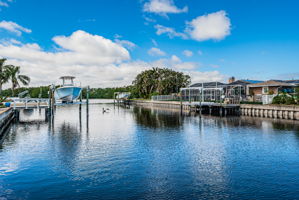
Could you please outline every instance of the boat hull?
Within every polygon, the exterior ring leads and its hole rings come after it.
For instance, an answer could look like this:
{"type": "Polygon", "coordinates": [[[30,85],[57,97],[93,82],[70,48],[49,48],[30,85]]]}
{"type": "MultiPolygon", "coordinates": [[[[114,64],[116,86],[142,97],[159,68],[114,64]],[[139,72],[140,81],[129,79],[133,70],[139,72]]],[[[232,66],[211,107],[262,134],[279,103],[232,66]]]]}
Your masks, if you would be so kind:
{"type": "Polygon", "coordinates": [[[82,88],[73,86],[68,86],[70,87],[61,87],[56,89],[54,95],[54,96],[56,100],[60,100],[64,102],[71,102],[79,98],[82,88]]]}

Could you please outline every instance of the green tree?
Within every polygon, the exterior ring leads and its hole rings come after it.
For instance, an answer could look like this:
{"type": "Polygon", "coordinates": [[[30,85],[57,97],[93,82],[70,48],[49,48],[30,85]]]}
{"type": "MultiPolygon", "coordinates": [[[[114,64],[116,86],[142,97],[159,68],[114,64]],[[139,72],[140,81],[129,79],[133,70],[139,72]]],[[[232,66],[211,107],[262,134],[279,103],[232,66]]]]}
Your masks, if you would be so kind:
{"type": "Polygon", "coordinates": [[[158,94],[163,95],[178,92],[181,87],[185,87],[190,84],[190,76],[186,75],[181,72],[177,72],[173,70],[166,68],[152,68],[152,69],[144,71],[137,75],[134,81],[133,82],[133,86],[132,91],[133,90],[135,94],[137,91],[137,96],[144,98],[148,98],[152,95],[154,94],[158,94]]]}
{"type": "Polygon", "coordinates": [[[6,69],[7,67],[8,66],[4,64],[6,60],[7,59],[3,58],[1,59],[0,60],[0,95],[2,95],[2,88],[3,84],[7,83],[9,79],[9,77],[6,69]]]}
{"type": "Polygon", "coordinates": [[[24,85],[26,86],[29,85],[30,79],[29,77],[25,75],[21,75],[20,72],[20,67],[18,66],[9,65],[5,67],[8,73],[10,81],[11,81],[12,86],[11,88],[12,92],[12,96],[14,96],[14,92],[17,87],[20,87],[20,82],[24,85]]]}

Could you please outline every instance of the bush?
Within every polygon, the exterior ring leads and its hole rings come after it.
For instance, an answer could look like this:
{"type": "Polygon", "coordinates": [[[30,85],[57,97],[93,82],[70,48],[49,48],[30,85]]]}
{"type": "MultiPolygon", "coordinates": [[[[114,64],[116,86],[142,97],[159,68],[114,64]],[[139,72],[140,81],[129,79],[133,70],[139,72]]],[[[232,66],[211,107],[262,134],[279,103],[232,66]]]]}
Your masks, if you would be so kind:
{"type": "Polygon", "coordinates": [[[273,104],[285,104],[287,105],[294,104],[296,103],[294,97],[291,96],[284,93],[285,94],[280,94],[274,97],[272,103],[273,104]]]}

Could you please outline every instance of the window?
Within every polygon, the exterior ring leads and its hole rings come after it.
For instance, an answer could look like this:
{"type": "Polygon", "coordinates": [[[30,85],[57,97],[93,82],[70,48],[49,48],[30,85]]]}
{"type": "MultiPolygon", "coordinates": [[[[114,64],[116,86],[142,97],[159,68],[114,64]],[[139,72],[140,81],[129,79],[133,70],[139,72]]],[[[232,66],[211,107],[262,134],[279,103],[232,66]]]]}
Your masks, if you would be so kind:
{"type": "Polygon", "coordinates": [[[263,87],[263,94],[268,94],[269,90],[269,88],[267,87],[263,87]]]}

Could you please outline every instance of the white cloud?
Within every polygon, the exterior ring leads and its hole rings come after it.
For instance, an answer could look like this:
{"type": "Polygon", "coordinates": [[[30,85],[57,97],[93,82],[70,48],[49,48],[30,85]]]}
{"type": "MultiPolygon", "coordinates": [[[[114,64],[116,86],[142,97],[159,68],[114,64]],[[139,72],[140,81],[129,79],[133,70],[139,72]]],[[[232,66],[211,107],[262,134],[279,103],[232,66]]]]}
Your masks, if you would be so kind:
{"type": "Polygon", "coordinates": [[[157,44],[156,40],[152,39],[151,40],[154,46],[158,46],[158,42],[157,44]]]}
{"type": "MultiPolygon", "coordinates": [[[[8,58],[8,61],[14,64],[22,66],[22,71],[32,77],[33,84],[49,84],[57,79],[59,76],[68,74],[85,77],[86,84],[90,82],[88,77],[92,76],[93,84],[100,82],[99,79],[101,79],[103,74],[109,75],[107,71],[115,69],[121,70],[123,68],[118,66],[118,64],[123,64],[123,62],[130,60],[130,54],[125,48],[110,40],[97,35],[92,35],[83,31],[76,31],[70,36],[57,36],[52,39],[62,50],[55,52],[44,51],[37,43],[27,44],[19,44],[17,45],[12,42],[9,44],[0,44],[0,56],[3,57],[8,58]]],[[[124,78],[128,74],[123,74],[124,78]]],[[[135,68],[133,71],[137,71],[135,68]]],[[[108,79],[106,76],[104,79],[108,79]]]]}
{"type": "Polygon", "coordinates": [[[193,52],[189,50],[185,50],[182,52],[184,56],[188,57],[192,57],[193,56],[193,52]]]}
{"type": "Polygon", "coordinates": [[[21,73],[29,75],[32,81],[30,85],[33,86],[56,84],[60,83],[58,78],[63,75],[74,75],[80,80],[83,86],[89,85],[93,87],[112,87],[130,85],[138,73],[147,69],[154,67],[166,67],[187,73],[193,77],[192,82],[197,81],[200,74],[200,79],[213,80],[220,79],[223,75],[216,71],[210,72],[200,72],[196,71],[200,63],[186,62],[174,55],[169,58],[148,62],[137,60],[130,60],[130,55],[127,49],[110,40],[98,35],[92,35],[83,31],[77,31],[68,36],[57,36],[53,38],[55,44],[59,49],[59,51],[45,51],[37,43],[29,43],[23,44],[16,40],[5,40],[9,42],[0,41],[0,57],[8,58],[7,64],[12,64],[21,66],[21,73]]]}
{"type": "Polygon", "coordinates": [[[217,81],[224,82],[222,81],[226,80],[226,76],[222,74],[218,71],[208,71],[204,72],[196,71],[192,71],[190,72],[185,72],[188,73],[190,75],[192,83],[209,82],[213,82],[217,81]]]}
{"type": "Polygon", "coordinates": [[[187,23],[187,27],[185,31],[187,33],[188,33],[191,38],[198,41],[202,41],[212,39],[219,40],[223,39],[230,34],[231,23],[229,18],[227,17],[227,13],[224,11],[217,11],[219,12],[211,13],[207,15],[200,16],[187,23]]]}
{"type": "Polygon", "coordinates": [[[180,58],[175,55],[173,55],[169,58],[160,59],[151,63],[151,65],[155,67],[157,66],[161,67],[165,67],[181,71],[188,71],[193,70],[199,67],[199,63],[193,62],[183,62],[180,58]]]}
{"type": "Polygon", "coordinates": [[[170,27],[168,27],[158,24],[154,26],[156,29],[156,34],[159,35],[165,34],[170,38],[179,37],[183,39],[192,39],[198,41],[203,41],[212,39],[216,40],[220,40],[225,38],[226,36],[230,35],[231,24],[230,20],[227,16],[227,13],[224,11],[219,11],[217,12],[208,14],[208,15],[199,16],[191,21],[192,22],[186,22],[186,27],[184,31],[185,32],[177,32],[174,28],[170,27]]]}
{"type": "Polygon", "coordinates": [[[120,45],[131,50],[135,48],[137,45],[136,44],[132,42],[127,40],[122,40],[116,39],[114,40],[117,44],[121,44],[120,45]]]}
{"type": "Polygon", "coordinates": [[[183,39],[187,39],[187,35],[184,33],[176,32],[173,28],[164,26],[162,25],[156,24],[158,25],[153,26],[155,27],[157,31],[156,32],[157,35],[161,35],[164,34],[168,35],[169,38],[180,37],[183,39]]]}
{"type": "Polygon", "coordinates": [[[148,54],[152,56],[164,56],[167,54],[165,52],[158,48],[152,47],[152,48],[148,50],[148,54]]]}
{"type": "Polygon", "coordinates": [[[4,20],[0,22],[0,29],[4,29],[8,31],[12,32],[18,35],[19,36],[23,33],[21,32],[29,33],[33,32],[29,29],[23,27],[19,25],[14,22],[10,21],[6,21],[4,20]]]}
{"type": "Polygon", "coordinates": [[[150,0],[144,4],[143,9],[144,12],[154,13],[156,14],[165,15],[169,13],[175,14],[177,13],[181,13],[188,12],[188,7],[186,6],[183,8],[179,8],[174,4],[173,0],[150,0]]]}

